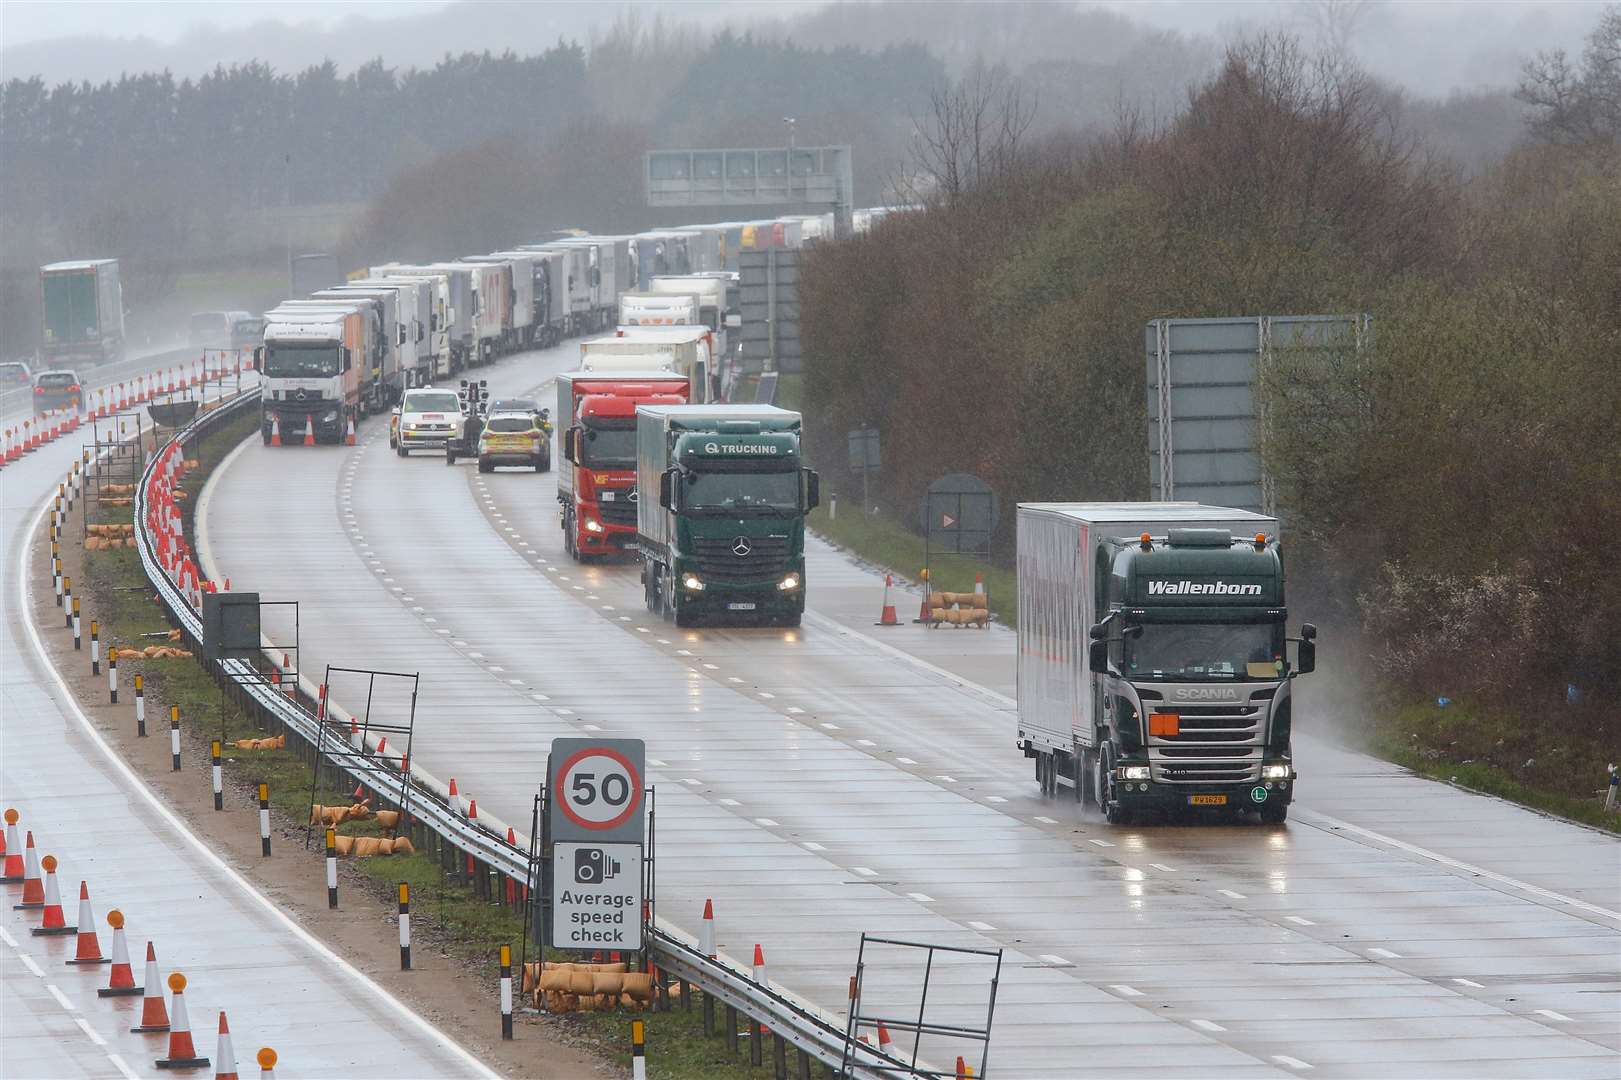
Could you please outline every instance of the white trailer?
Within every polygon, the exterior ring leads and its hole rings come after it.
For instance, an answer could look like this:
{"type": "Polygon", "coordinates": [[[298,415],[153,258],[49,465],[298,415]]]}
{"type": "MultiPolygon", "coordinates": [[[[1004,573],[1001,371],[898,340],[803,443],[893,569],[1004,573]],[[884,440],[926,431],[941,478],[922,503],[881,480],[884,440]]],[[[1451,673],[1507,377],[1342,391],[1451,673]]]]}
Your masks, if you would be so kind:
{"type": "Polygon", "coordinates": [[[581,371],[632,371],[665,370],[679,373],[689,381],[689,401],[696,404],[719,401],[718,378],[712,350],[713,338],[704,327],[672,327],[644,333],[640,328],[627,329],[618,335],[587,340],[581,343],[581,371]]]}

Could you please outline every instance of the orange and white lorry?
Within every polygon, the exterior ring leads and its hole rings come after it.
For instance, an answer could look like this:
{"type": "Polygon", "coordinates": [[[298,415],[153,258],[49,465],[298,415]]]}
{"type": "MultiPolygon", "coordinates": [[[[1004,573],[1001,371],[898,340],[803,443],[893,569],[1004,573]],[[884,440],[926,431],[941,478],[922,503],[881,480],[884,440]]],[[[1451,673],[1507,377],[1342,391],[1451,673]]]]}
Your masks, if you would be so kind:
{"type": "Polygon", "coordinates": [[[565,547],[575,560],[621,551],[634,544],[637,535],[636,406],[687,403],[689,384],[686,377],[672,371],[573,371],[557,376],[558,407],[555,414],[562,452],[558,455],[557,490],[565,547]]]}

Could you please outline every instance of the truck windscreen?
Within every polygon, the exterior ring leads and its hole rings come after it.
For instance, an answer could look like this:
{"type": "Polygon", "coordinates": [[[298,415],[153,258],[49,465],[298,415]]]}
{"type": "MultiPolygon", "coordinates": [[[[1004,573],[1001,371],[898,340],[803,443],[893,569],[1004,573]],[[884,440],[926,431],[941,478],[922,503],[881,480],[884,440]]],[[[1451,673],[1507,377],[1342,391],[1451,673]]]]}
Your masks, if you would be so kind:
{"type": "Polygon", "coordinates": [[[797,513],[799,505],[799,471],[772,472],[750,471],[688,472],[684,473],[681,507],[682,511],[705,512],[722,511],[732,513],[749,510],[797,513]]]}
{"type": "Polygon", "coordinates": [[[620,424],[603,423],[599,421],[583,424],[583,464],[590,467],[627,469],[636,467],[636,432],[633,420],[620,424]]]}
{"type": "Polygon", "coordinates": [[[263,375],[273,378],[320,378],[338,375],[341,370],[339,348],[329,345],[306,347],[277,345],[267,347],[263,364],[263,375]]]}
{"type": "Polygon", "coordinates": [[[1282,626],[1278,624],[1146,624],[1141,625],[1141,635],[1124,639],[1122,672],[1129,678],[1151,678],[1178,681],[1265,679],[1280,679],[1283,668],[1282,626]]]}

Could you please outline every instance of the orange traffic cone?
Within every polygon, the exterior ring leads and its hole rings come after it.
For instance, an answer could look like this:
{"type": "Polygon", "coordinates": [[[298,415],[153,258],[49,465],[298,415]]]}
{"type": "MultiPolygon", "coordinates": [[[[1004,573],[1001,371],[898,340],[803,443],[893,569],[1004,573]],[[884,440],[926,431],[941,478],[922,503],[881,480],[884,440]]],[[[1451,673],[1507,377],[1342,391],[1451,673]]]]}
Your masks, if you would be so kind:
{"type": "MultiPolygon", "coordinates": [[[[39,864],[31,831],[26,832],[26,846],[24,851],[25,863],[22,880],[23,888],[21,902],[14,905],[14,909],[23,910],[43,908],[44,904],[44,893],[39,864]]],[[[9,856],[7,863],[9,869],[10,862],[9,856]]]]}
{"type": "Polygon", "coordinates": [[[353,416],[349,415],[347,423],[347,427],[345,439],[345,444],[349,446],[356,446],[356,430],[353,416]]]}
{"type": "Polygon", "coordinates": [[[892,576],[886,573],[884,585],[884,594],[880,620],[874,625],[887,626],[899,625],[895,606],[890,602],[889,593],[892,583],[892,576]]]}
{"type": "Polygon", "coordinates": [[[923,592],[920,602],[920,613],[915,623],[926,623],[930,621],[929,598],[929,570],[925,567],[921,572],[921,578],[923,586],[923,592]]]}
{"type": "Polygon", "coordinates": [[[312,447],[316,445],[313,424],[313,414],[307,414],[306,430],[304,436],[303,445],[307,447],[312,447]]]}
{"type": "Polygon", "coordinates": [[[219,1015],[218,1038],[216,1054],[215,1080],[238,1080],[237,1065],[228,1027],[226,1013],[222,1010],[219,1015]]]}
{"type": "Polygon", "coordinates": [[[41,863],[45,872],[44,887],[43,922],[40,927],[33,928],[32,933],[36,936],[64,936],[78,932],[76,927],[66,925],[62,909],[55,871],[58,862],[53,855],[46,855],[41,863]]]}
{"type": "Polygon", "coordinates": [[[765,962],[761,945],[756,944],[754,951],[752,979],[756,984],[763,985],[767,984],[767,978],[765,962]]]}
{"type": "Polygon", "coordinates": [[[878,1026],[878,1048],[880,1053],[887,1055],[891,1055],[891,1048],[892,1040],[887,1028],[884,1024],[880,1023],[878,1026]]]}
{"type": "Polygon", "coordinates": [[[976,601],[977,606],[983,607],[986,606],[984,602],[985,592],[983,573],[976,573],[975,578],[975,586],[973,592],[980,599],[976,601]]]}
{"type": "Polygon", "coordinates": [[[271,437],[269,445],[273,447],[279,447],[283,445],[282,442],[278,415],[273,412],[272,417],[271,437]]]}
{"type": "Polygon", "coordinates": [[[23,883],[24,877],[23,850],[19,841],[17,830],[18,813],[14,808],[5,810],[5,855],[3,871],[0,875],[0,883],[11,884],[23,883]]]}
{"type": "Polygon", "coordinates": [[[81,880],[76,956],[65,962],[72,965],[88,965],[109,963],[110,959],[102,955],[96,930],[86,882],[81,880]]]}
{"type": "Polygon", "coordinates": [[[164,999],[163,983],[159,976],[153,943],[149,940],[147,944],[143,986],[143,1005],[140,1025],[130,1029],[133,1034],[169,1031],[170,1022],[164,999]]]}
{"type": "Polygon", "coordinates": [[[136,996],[143,993],[145,988],[135,985],[123,927],[125,919],[119,910],[114,909],[108,912],[107,920],[113,931],[113,943],[109,985],[98,990],[98,997],[136,996]]]}
{"type": "Polygon", "coordinates": [[[706,899],[700,927],[700,951],[706,956],[714,960],[717,956],[715,944],[715,922],[712,899],[706,899]]]}
{"type": "Polygon", "coordinates": [[[155,1066],[161,1069],[190,1068],[206,1067],[210,1064],[209,1059],[196,1056],[183,995],[186,979],[183,974],[176,972],[169,976],[168,982],[173,998],[173,1015],[171,1020],[168,1057],[154,1060],[155,1066]]]}

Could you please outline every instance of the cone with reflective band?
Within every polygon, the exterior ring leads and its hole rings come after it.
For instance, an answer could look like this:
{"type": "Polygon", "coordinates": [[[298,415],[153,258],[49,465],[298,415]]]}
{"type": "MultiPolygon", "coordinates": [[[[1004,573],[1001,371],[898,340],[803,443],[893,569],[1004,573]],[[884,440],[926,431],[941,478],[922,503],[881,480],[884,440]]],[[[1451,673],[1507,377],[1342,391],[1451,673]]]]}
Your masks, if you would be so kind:
{"type": "Polygon", "coordinates": [[[39,862],[35,849],[34,839],[31,830],[26,833],[26,840],[24,854],[23,890],[20,904],[13,905],[15,909],[35,909],[43,907],[45,897],[39,862]]]}
{"type": "Polygon", "coordinates": [[[98,990],[98,997],[137,996],[143,992],[143,988],[135,984],[124,931],[124,918],[121,912],[115,909],[108,912],[107,920],[113,931],[113,941],[109,985],[98,990]]]}
{"type": "Polygon", "coordinates": [[[278,447],[282,446],[282,442],[278,415],[272,412],[272,422],[270,440],[269,446],[278,447]]]}
{"type": "Polygon", "coordinates": [[[348,419],[345,440],[345,444],[349,446],[356,446],[356,433],[354,419],[352,415],[348,419]]]}
{"type": "Polygon", "coordinates": [[[143,987],[143,1000],[141,1021],[139,1026],[130,1029],[132,1033],[169,1031],[170,1023],[163,992],[164,984],[160,976],[153,943],[147,942],[143,987]]]}
{"type": "Polygon", "coordinates": [[[700,951],[706,956],[712,959],[716,958],[715,935],[715,920],[713,910],[712,899],[706,899],[700,927],[700,951]]]}
{"type": "Polygon", "coordinates": [[[895,606],[890,601],[889,592],[892,585],[892,575],[886,574],[885,578],[883,603],[881,607],[881,614],[880,619],[876,625],[887,626],[899,625],[898,617],[895,606]]]}
{"type": "Polygon", "coordinates": [[[168,1057],[155,1060],[155,1066],[162,1069],[207,1067],[210,1059],[197,1056],[194,1047],[183,992],[187,981],[182,973],[176,972],[169,976],[168,983],[172,993],[173,1005],[169,1041],[168,1057]]]}
{"type": "Polygon", "coordinates": [[[5,813],[5,855],[3,871],[0,875],[0,882],[7,884],[15,884],[22,883],[24,879],[24,852],[18,836],[17,824],[20,814],[14,809],[8,809],[5,813]]]}
{"type": "Polygon", "coordinates": [[[43,922],[41,926],[33,929],[32,933],[37,936],[64,936],[77,933],[77,927],[66,925],[55,872],[57,861],[53,855],[46,855],[41,864],[45,872],[44,885],[43,922]]]}
{"type": "Polygon", "coordinates": [[[256,1058],[261,1070],[259,1080],[274,1080],[274,1068],[279,1057],[273,1048],[263,1047],[258,1052],[256,1058]]]}
{"type": "Polygon", "coordinates": [[[754,982],[760,985],[767,985],[767,978],[765,962],[761,945],[755,944],[752,977],[754,982]]]}
{"type": "Polygon", "coordinates": [[[887,1028],[884,1024],[880,1023],[877,1030],[878,1036],[878,1048],[880,1053],[887,1055],[891,1053],[892,1040],[887,1028]]]}
{"type": "Polygon", "coordinates": [[[313,413],[307,416],[306,428],[304,436],[303,445],[309,447],[315,446],[316,444],[313,426],[313,413]]]}
{"type": "Polygon", "coordinates": [[[76,956],[65,963],[77,965],[88,965],[109,963],[111,959],[102,955],[88,892],[87,882],[81,880],[78,921],[76,956]]]}
{"type": "Polygon", "coordinates": [[[226,1017],[226,1013],[222,1010],[219,1015],[218,1038],[215,1060],[215,1080],[238,1080],[237,1065],[226,1017]]]}

